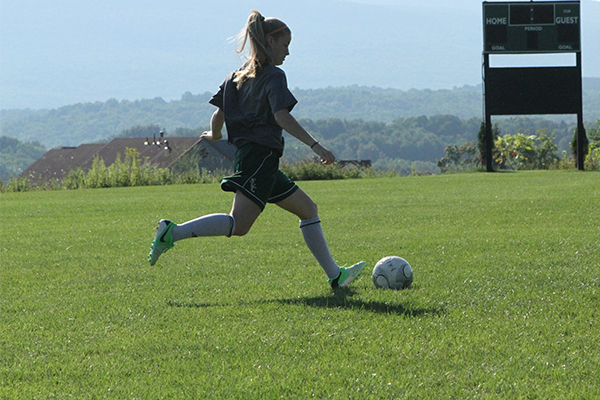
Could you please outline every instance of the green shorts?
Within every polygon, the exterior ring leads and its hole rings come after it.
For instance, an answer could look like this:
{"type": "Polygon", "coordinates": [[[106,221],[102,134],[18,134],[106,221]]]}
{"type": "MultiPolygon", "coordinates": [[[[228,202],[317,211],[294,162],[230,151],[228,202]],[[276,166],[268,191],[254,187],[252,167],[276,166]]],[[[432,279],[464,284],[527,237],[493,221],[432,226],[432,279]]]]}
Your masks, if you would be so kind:
{"type": "Polygon", "coordinates": [[[279,169],[279,155],[268,148],[254,143],[247,143],[238,148],[235,157],[235,171],[234,175],[223,178],[221,183],[221,187],[224,191],[235,192],[239,190],[259,206],[263,211],[267,203],[276,203],[283,200],[293,194],[299,187],[279,169]]]}

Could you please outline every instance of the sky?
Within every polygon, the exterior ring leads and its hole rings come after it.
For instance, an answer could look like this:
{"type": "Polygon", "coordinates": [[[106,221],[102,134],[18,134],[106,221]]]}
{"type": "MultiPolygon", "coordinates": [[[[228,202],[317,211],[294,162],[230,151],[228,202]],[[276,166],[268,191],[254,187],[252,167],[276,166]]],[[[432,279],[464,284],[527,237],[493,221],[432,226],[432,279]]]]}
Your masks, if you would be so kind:
{"type": "MultiPolygon", "coordinates": [[[[267,16],[278,16],[291,27],[294,36],[290,48],[291,53],[284,65],[290,88],[310,89],[356,85],[401,89],[447,89],[481,83],[482,3],[478,0],[252,0],[37,0],[0,0],[0,109],[53,108],[83,102],[105,101],[109,99],[126,100],[161,97],[166,101],[179,99],[186,91],[195,94],[214,91],[228,72],[239,67],[242,60],[234,51],[234,45],[228,40],[243,27],[251,9],[257,9],[267,16]]],[[[583,73],[585,77],[600,77],[600,1],[582,0],[582,19],[583,73]]]]}

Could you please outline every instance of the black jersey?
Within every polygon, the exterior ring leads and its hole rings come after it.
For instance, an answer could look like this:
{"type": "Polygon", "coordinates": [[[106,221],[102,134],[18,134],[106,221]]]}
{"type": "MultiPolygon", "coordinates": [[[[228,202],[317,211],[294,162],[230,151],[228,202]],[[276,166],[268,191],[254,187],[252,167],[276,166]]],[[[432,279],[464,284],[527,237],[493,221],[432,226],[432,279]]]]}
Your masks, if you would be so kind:
{"type": "Polygon", "coordinates": [[[267,65],[256,76],[245,81],[238,91],[237,83],[233,82],[236,72],[232,72],[221,85],[218,91],[209,102],[223,110],[228,137],[228,141],[238,147],[246,143],[251,142],[266,146],[277,152],[280,156],[283,152],[284,144],[282,133],[282,129],[275,120],[274,113],[283,109],[292,110],[297,101],[287,86],[287,81],[284,71],[274,65],[267,65]]]}

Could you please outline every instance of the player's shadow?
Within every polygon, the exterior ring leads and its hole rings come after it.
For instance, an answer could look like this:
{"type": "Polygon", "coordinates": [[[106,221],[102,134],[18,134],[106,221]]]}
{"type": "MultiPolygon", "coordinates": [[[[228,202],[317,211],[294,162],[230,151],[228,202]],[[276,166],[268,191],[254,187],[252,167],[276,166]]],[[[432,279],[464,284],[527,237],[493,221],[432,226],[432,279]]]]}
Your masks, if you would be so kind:
{"type": "Polygon", "coordinates": [[[236,304],[196,303],[187,303],[176,301],[168,301],[167,304],[174,307],[202,308],[238,306],[257,304],[269,304],[276,303],[286,305],[303,305],[316,308],[335,309],[348,309],[372,312],[380,314],[388,314],[401,315],[411,317],[417,317],[425,315],[440,315],[444,313],[443,308],[431,308],[415,307],[410,304],[394,303],[375,301],[365,301],[358,299],[354,299],[355,290],[351,288],[338,288],[332,294],[310,297],[302,297],[287,299],[280,299],[249,301],[242,301],[236,304]]]}
{"type": "Polygon", "coordinates": [[[415,307],[410,304],[384,302],[378,301],[365,301],[353,298],[355,291],[351,288],[338,288],[330,295],[274,300],[280,304],[303,305],[319,308],[326,308],[330,309],[334,308],[359,310],[373,312],[381,314],[389,314],[402,315],[410,317],[416,317],[426,315],[439,315],[443,313],[442,309],[415,307]]]}

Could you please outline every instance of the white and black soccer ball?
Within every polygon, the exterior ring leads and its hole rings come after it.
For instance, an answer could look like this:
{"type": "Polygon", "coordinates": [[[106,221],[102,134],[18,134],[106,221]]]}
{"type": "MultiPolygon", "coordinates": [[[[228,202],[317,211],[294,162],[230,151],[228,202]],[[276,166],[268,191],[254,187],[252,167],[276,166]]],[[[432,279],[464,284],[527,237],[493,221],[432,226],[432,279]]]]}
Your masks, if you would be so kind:
{"type": "Polygon", "coordinates": [[[408,288],[410,287],[413,281],[413,270],[409,263],[403,258],[395,256],[389,256],[378,261],[373,270],[372,277],[373,282],[376,288],[381,289],[393,289],[398,290],[408,288]]]}

